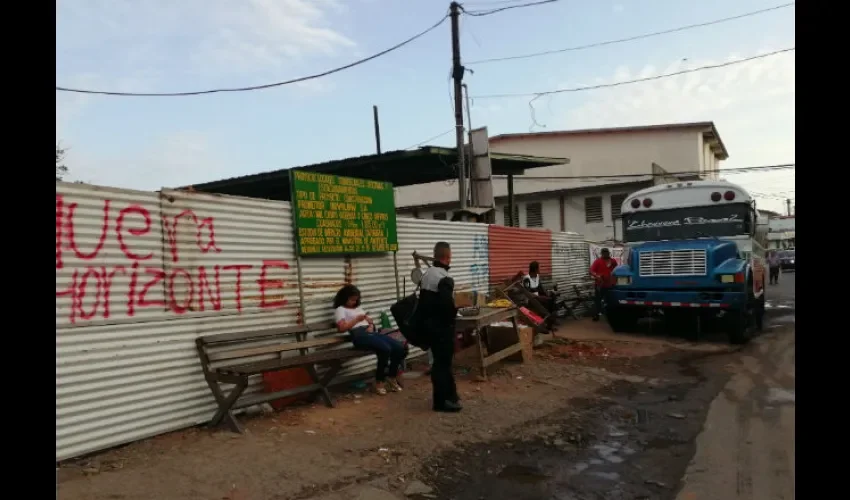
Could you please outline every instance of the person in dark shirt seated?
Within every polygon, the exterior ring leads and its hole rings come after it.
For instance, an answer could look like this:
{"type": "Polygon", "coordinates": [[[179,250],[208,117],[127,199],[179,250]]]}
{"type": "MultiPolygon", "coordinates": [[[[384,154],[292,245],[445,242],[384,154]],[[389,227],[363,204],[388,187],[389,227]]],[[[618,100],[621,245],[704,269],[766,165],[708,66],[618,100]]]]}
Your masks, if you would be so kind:
{"type": "Polygon", "coordinates": [[[544,306],[550,315],[548,322],[550,325],[554,322],[555,302],[553,292],[545,290],[539,272],[539,263],[533,260],[529,265],[529,272],[523,278],[523,287],[536,295],[536,299],[544,306]]]}

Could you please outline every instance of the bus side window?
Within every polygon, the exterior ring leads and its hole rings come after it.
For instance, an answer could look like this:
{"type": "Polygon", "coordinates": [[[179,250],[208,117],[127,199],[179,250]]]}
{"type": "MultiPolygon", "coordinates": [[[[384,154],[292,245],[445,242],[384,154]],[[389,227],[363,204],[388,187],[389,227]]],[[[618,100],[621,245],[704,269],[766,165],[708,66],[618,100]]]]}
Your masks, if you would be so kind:
{"type": "Polygon", "coordinates": [[[755,208],[751,207],[748,212],[748,216],[745,221],[745,225],[744,229],[746,233],[752,236],[755,234],[757,223],[755,208]]]}

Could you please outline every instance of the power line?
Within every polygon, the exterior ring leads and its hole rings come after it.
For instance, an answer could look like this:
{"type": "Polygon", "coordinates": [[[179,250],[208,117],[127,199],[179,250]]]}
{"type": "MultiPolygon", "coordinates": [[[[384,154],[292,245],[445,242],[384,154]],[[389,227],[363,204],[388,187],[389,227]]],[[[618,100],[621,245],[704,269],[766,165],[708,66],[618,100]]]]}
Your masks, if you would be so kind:
{"type": "Polygon", "coordinates": [[[424,140],[420,142],[403,149],[404,150],[408,150],[416,148],[421,146],[431,141],[435,140],[444,136],[451,132],[455,131],[455,127],[453,127],[439,134],[424,140]]]}
{"type": "MultiPolygon", "coordinates": [[[[607,179],[657,177],[664,177],[680,175],[706,175],[706,170],[695,170],[691,171],[683,171],[664,173],[626,174],[590,175],[564,176],[520,176],[514,177],[514,181],[521,180],[567,180],[574,179],[578,180],[591,179],[607,179]]],[[[795,163],[787,163],[785,164],[766,165],[721,169],[717,172],[721,175],[726,174],[740,174],[754,171],[791,169],[795,168],[795,163]]],[[[493,176],[500,178],[507,176],[493,176]]]]}
{"type": "Polygon", "coordinates": [[[754,16],[789,7],[794,6],[796,1],[772,7],[749,12],[742,14],[706,22],[682,26],[676,28],[648,33],[629,37],[558,49],[520,55],[485,59],[467,62],[467,65],[485,64],[488,63],[531,58],[567,52],[583,50],[622,43],[640,40],[684,31],[701,27],[705,27],[754,16]]]}
{"type": "Polygon", "coordinates": [[[467,1],[463,2],[462,6],[473,5],[483,5],[487,6],[494,5],[498,5],[513,4],[523,2],[528,2],[528,0],[482,0],[480,1],[474,0],[472,1],[467,1]]]}
{"type": "Polygon", "coordinates": [[[418,39],[439,27],[448,17],[447,12],[440,20],[425,30],[391,47],[367,57],[355,61],[348,64],[319,73],[311,75],[273,83],[251,86],[231,88],[222,88],[197,91],[158,93],[142,93],[90,90],[56,86],[56,91],[114,96],[133,97],[170,97],[203,95],[216,93],[241,92],[267,89],[311,80],[331,75],[365,63],[394,51],[418,39]]]}
{"type": "Polygon", "coordinates": [[[495,14],[506,10],[529,7],[537,6],[556,2],[561,0],[541,0],[539,1],[516,5],[512,5],[488,10],[476,10],[468,11],[463,9],[464,13],[473,16],[485,16],[495,14]]]}
{"type": "Polygon", "coordinates": [[[736,65],[788,52],[794,51],[796,47],[792,47],[729,62],[703,66],[655,76],[604,84],[569,88],[530,93],[516,93],[494,94],[474,96],[474,98],[481,99],[521,97],[536,97],[553,94],[584,91],[615,87],[637,83],[662,79],[675,76],[736,65]]]}

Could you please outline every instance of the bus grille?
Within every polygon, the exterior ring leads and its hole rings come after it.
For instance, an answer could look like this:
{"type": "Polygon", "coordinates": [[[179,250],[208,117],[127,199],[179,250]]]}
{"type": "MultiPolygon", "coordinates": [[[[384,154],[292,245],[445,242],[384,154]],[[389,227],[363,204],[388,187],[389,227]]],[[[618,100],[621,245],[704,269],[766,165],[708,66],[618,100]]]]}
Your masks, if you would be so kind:
{"type": "Polygon", "coordinates": [[[653,251],[639,252],[639,276],[644,277],[662,276],[666,277],[706,275],[706,250],[673,250],[671,251],[653,251]]]}

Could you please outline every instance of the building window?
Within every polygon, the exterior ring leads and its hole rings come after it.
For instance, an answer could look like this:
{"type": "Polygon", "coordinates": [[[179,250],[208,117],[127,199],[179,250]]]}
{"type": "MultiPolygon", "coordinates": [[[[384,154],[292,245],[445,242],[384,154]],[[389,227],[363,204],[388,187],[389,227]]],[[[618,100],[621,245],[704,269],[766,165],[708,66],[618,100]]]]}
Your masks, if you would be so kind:
{"type": "Polygon", "coordinates": [[[542,202],[535,202],[526,204],[526,227],[532,228],[539,227],[543,227],[543,223],[542,202]]]}
{"type": "Polygon", "coordinates": [[[602,198],[601,196],[585,197],[585,213],[586,223],[603,222],[602,198]]]}
{"type": "MultiPolygon", "coordinates": [[[[513,219],[513,227],[519,227],[519,206],[515,203],[513,207],[514,208],[513,219]]],[[[506,226],[511,226],[509,218],[509,206],[503,206],[503,218],[504,216],[503,225],[506,226]]]]}
{"type": "Polygon", "coordinates": [[[433,215],[433,219],[436,220],[447,220],[447,216],[446,212],[435,212],[433,215]]]}
{"type": "Polygon", "coordinates": [[[612,221],[621,217],[621,208],[623,203],[629,194],[623,193],[611,195],[611,215],[612,221]]]}

